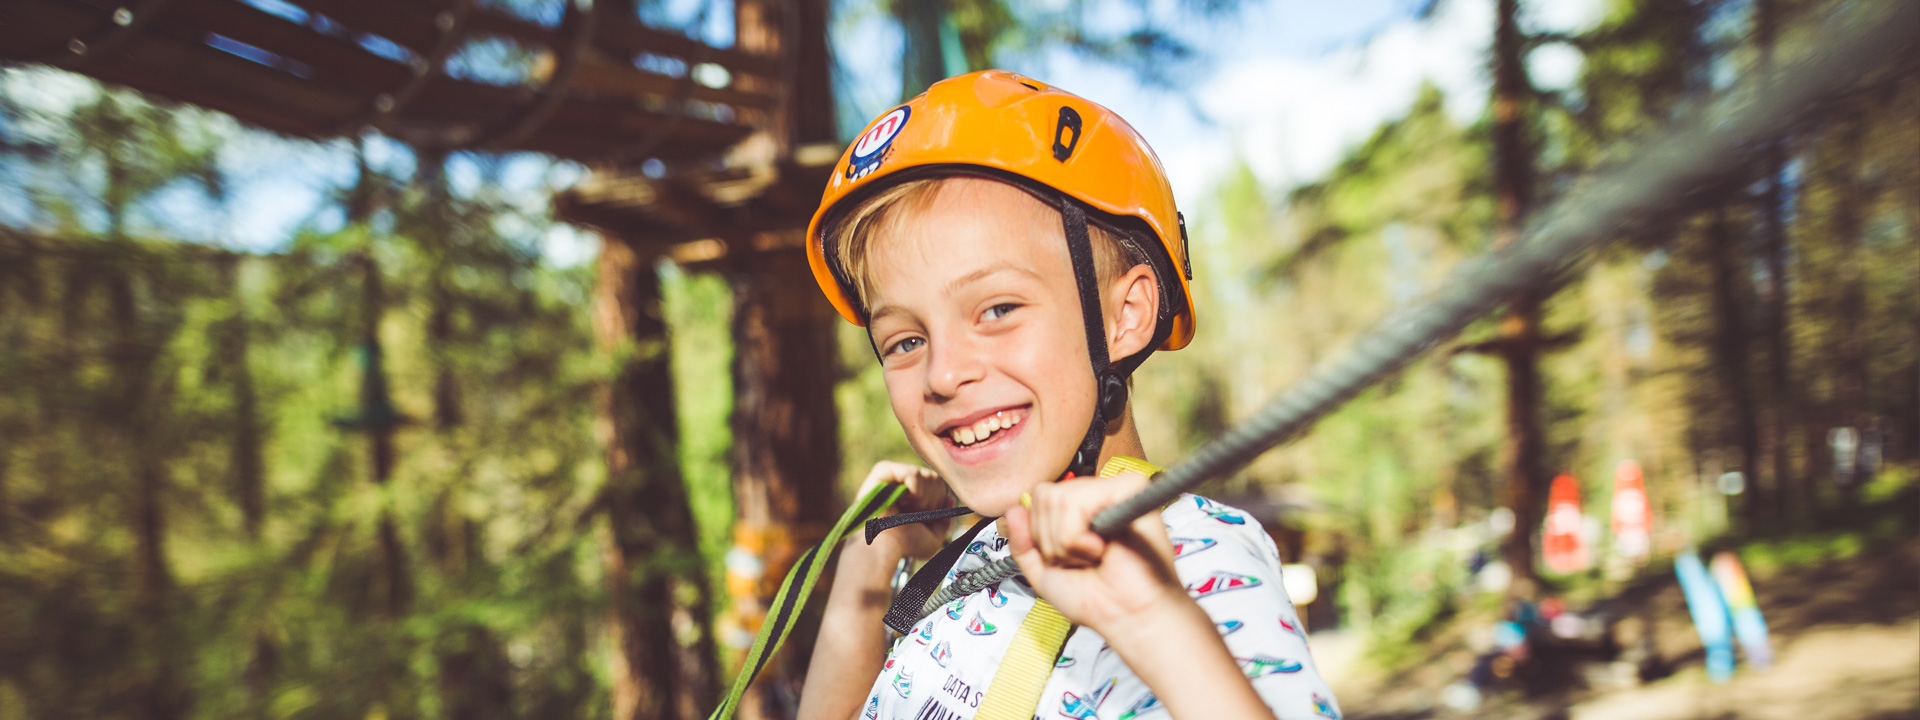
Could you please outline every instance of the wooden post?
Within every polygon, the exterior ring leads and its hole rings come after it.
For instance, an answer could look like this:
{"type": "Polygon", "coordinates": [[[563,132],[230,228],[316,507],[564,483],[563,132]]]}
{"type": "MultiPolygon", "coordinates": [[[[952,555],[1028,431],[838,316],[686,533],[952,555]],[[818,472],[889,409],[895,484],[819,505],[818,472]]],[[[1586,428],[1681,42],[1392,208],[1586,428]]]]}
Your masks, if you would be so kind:
{"type": "MultiPolygon", "coordinates": [[[[1807,432],[1799,421],[1802,394],[1792,374],[1793,350],[1790,325],[1791,297],[1789,281],[1791,249],[1786,230],[1784,178],[1788,152],[1788,140],[1780,137],[1762,146],[1763,183],[1757,197],[1761,239],[1768,279],[1760,296],[1760,335],[1766,348],[1765,385],[1770,396],[1763,452],[1769,483],[1749,482],[1749,493],[1766,495],[1779,521],[1796,524],[1809,519],[1808,512],[1813,507],[1806,477],[1794,471],[1790,446],[1796,432],[1807,432]]],[[[1774,69],[1775,40],[1782,13],[1778,0],[1757,0],[1754,5],[1755,21],[1754,40],[1759,51],[1758,72],[1770,76],[1774,69]]]]}
{"type": "MultiPolygon", "coordinates": [[[[759,557],[763,571],[756,577],[732,579],[731,586],[752,591],[747,597],[736,594],[734,620],[742,629],[757,630],[782,579],[796,557],[825,533],[840,507],[835,487],[841,463],[834,392],[838,366],[834,332],[835,315],[814,286],[803,255],[797,249],[754,253],[740,257],[731,278],[735,295],[733,328],[734,358],[733,468],[736,501],[735,550],[759,557]]],[[[817,618],[803,617],[776,664],[761,676],[759,695],[742,701],[742,716],[790,717],[811,651],[817,618]]]]}
{"type": "Polygon", "coordinates": [[[623,356],[622,366],[600,395],[600,424],[608,474],[602,501],[609,524],[602,547],[610,607],[608,622],[613,653],[612,690],[615,720],[700,719],[717,704],[717,679],[708,608],[711,599],[677,455],[677,425],[666,332],[655,262],[618,238],[603,236],[595,294],[595,334],[601,351],[623,356]],[[692,638],[684,642],[675,628],[683,628],[692,638]]]}
{"type": "Polygon", "coordinates": [[[1757,486],[1760,461],[1760,429],[1750,370],[1751,329],[1747,314],[1751,293],[1742,272],[1747,258],[1738,250],[1735,232],[1725,204],[1716,199],[1720,205],[1713,210],[1705,230],[1708,261],[1710,268],[1715,331],[1710,355],[1727,394],[1727,405],[1735,442],[1739,446],[1740,470],[1748,480],[1737,528],[1746,533],[1764,532],[1772,526],[1773,509],[1757,486]]]}
{"type": "MultiPolygon", "coordinates": [[[[1834,366],[1836,381],[1830,414],[1834,427],[1849,427],[1861,438],[1872,424],[1867,399],[1869,381],[1864,254],[1865,209],[1873,193],[1859,177],[1866,132],[1866,102],[1857,99],[1842,111],[1851,116],[1840,118],[1834,128],[1834,159],[1829,166],[1836,191],[1828,223],[1838,254],[1833,280],[1839,288],[1833,304],[1835,329],[1834,366]]],[[[1849,472],[1837,473],[1839,502],[1830,516],[1830,522],[1837,527],[1850,521],[1860,502],[1862,477],[1856,453],[1849,472]]]]}
{"type": "MultiPolygon", "coordinates": [[[[726,625],[738,636],[757,631],[780,582],[799,553],[823,536],[839,510],[836,483],[841,471],[834,389],[839,377],[834,329],[837,318],[815,286],[801,250],[801,226],[788,230],[760,233],[738,242],[726,264],[735,299],[733,326],[734,355],[733,466],[736,513],[732,554],[759,560],[743,572],[728,574],[734,604],[726,625]]],[[[793,64],[792,82],[767,131],[767,145],[781,158],[801,144],[835,141],[826,40],[826,0],[784,3],[767,0],[736,0],[736,39],[741,50],[785,58],[793,64]]],[[[803,616],[781,654],[739,704],[742,719],[793,716],[817,628],[817,615],[803,616]]]]}
{"type": "MultiPolygon", "coordinates": [[[[1513,301],[1499,326],[1502,343],[1500,355],[1507,368],[1507,437],[1503,451],[1505,461],[1503,503],[1514,515],[1514,528],[1502,544],[1502,556],[1512,569],[1514,581],[1509,592],[1524,597],[1533,595],[1536,582],[1533,540],[1544,516],[1544,436],[1540,415],[1541,392],[1538,363],[1541,294],[1530,293],[1513,301]]],[[[1493,50],[1493,106],[1494,185],[1497,217],[1496,244],[1503,246],[1518,239],[1532,205],[1535,178],[1534,155],[1529,141],[1526,107],[1532,89],[1525,65],[1525,41],[1517,24],[1518,0],[1499,0],[1493,50]]]]}

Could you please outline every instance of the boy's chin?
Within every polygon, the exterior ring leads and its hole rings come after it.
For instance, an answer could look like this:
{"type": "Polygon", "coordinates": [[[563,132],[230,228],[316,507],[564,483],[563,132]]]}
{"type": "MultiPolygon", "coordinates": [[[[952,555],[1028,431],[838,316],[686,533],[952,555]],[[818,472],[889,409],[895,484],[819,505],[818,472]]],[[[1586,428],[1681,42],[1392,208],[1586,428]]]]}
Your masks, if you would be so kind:
{"type": "Polygon", "coordinates": [[[1020,497],[1031,490],[1032,485],[1003,479],[992,481],[986,481],[984,487],[971,485],[963,480],[954,484],[955,492],[962,502],[976,514],[986,517],[1004,517],[1007,511],[1018,505],[1020,497]]]}

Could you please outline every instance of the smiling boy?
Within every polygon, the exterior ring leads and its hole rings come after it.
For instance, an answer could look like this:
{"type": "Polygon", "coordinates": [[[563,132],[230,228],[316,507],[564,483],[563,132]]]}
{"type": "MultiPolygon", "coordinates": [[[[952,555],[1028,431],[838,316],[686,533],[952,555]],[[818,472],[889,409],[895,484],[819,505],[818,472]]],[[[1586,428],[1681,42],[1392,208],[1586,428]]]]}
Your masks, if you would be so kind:
{"type": "Polygon", "coordinates": [[[1104,107],[1012,73],[989,71],[953,77],[873,121],[840,160],[809,233],[809,258],[824,293],[847,320],[865,326],[882,367],[892,408],[914,450],[933,470],[881,462],[866,481],[906,483],[905,511],[930,511],[960,503],[986,519],[947,544],[925,525],[911,524],[844,547],[800,703],[803,720],[1102,718],[1338,718],[1331,694],[1314,668],[1294,609],[1281,589],[1278,552],[1257,522],[1233,508],[1190,494],[1108,542],[1087,529],[1095,512],[1144,488],[1149,473],[1128,398],[1128,376],[1153,350],[1183,348],[1194,334],[1184,229],[1159,161],[1136,132],[1104,107]],[[936,557],[914,582],[945,583],[1011,554],[1023,576],[981,590],[914,624],[889,649],[883,635],[890,576],[901,557],[936,557]]]}

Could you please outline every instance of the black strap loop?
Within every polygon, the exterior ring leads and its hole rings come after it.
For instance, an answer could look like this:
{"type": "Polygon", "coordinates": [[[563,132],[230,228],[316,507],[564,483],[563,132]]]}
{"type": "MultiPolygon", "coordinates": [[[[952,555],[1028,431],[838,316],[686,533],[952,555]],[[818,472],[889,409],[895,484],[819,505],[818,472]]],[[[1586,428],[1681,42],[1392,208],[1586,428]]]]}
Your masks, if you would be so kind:
{"type": "Polygon", "coordinates": [[[927,599],[935,593],[948,572],[957,562],[979,531],[997,518],[983,518],[946,546],[916,572],[906,585],[895,596],[884,618],[885,624],[897,633],[904,635],[910,634],[914,626],[921,619],[920,611],[927,599]]]}
{"type": "Polygon", "coordinates": [[[972,512],[968,507],[958,506],[942,509],[904,513],[874,518],[867,521],[865,525],[865,542],[870,545],[879,533],[898,526],[936,521],[961,516],[972,512]]]}

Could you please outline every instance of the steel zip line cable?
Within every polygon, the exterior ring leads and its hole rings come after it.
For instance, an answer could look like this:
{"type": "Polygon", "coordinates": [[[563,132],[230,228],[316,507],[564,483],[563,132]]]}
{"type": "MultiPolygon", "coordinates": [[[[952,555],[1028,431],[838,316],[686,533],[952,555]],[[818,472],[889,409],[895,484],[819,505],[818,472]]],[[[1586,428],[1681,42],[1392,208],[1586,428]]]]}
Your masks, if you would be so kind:
{"type": "MultiPolygon", "coordinates": [[[[1673,124],[1665,135],[1640,146],[1628,160],[1588,175],[1549,208],[1536,214],[1520,240],[1499,251],[1466,262],[1447,277],[1434,296],[1391,313],[1334,362],[1324,364],[1248,418],[1161,473],[1143,491],[1098,513],[1091,529],[1110,538],[1146,512],[1158,510],[1201,483],[1237,471],[1265,451],[1296,436],[1349,399],[1522,292],[1547,285],[1580,263],[1586,252],[1627,234],[1641,221],[1687,205],[1694,196],[1740,171],[1755,144],[1781,134],[1816,104],[1849,90],[1869,70],[1903,61],[1910,62],[1916,37],[1920,37],[1920,3],[1913,0],[1853,0],[1801,35],[1807,55],[1769,77],[1756,77],[1722,100],[1673,124]]],[[[933,594],[920,609],[923,618],[943,605],[1020,573],[1010,556],[987,565],[933,594]]]]}

